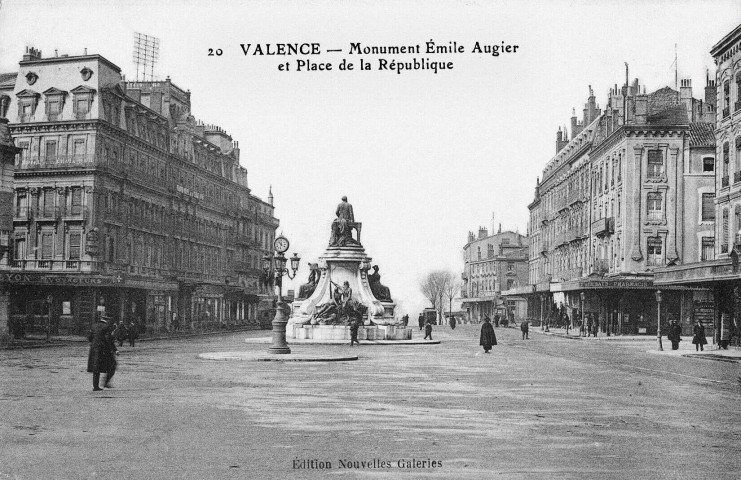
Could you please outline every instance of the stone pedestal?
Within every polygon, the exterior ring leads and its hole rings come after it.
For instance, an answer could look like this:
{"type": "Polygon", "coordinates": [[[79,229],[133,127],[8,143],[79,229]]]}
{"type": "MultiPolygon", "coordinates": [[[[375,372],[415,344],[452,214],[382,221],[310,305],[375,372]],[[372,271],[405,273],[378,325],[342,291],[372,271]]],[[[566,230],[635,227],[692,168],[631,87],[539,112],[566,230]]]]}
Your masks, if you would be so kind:
{"type": "MultiPolygon", "coordinates": [[[[341,325],[293,325],[286,333],[292,338],[299,340],[343,340],[349,342],[351,336],[350,331],[350,327],[341,325]]],[[[412,328],[390,325],[384,325],[382,326],[369,326],[358,328],[358,340],[412,340],[412,328]]]]}
{"type": "Polygon", "coordinates": [[[324,255],[319,258],[321,276],[312,295],[306,299],[298,299],[292,303],[292,315],[288,323],[287,335],[293,338],[296,333],[295,327],[317,322],[314,317],[317,307],[332,301],[333,283],[341,286],[346,280],[352,290],[352,298],[367,307],[367,315],[365,325],[387,326],[396,325],[401,321],[394,316],[395,302],[382,302],[375,298],[371,290],[368,280],[368,271],[361,268],[365,260],[370,261],[361,245],[349,245],[351,246],[328,247],[324,255]]]}

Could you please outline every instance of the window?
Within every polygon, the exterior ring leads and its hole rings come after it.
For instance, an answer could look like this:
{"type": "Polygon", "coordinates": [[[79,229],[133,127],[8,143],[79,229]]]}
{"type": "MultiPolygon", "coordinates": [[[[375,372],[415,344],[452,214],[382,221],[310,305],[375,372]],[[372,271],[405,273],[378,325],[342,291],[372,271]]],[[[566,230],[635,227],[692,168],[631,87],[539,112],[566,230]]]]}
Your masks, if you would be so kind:
{"type": "Polygon", "coordinates": [[[702,193],[702,214],[701,221],[715,221],[715,209],[714,205],[715,193],[702,193]]]}
{"type": "Polygon", "coordinates": [[[75,98],[75,110],[76,118],[80,119],[85,117],[89,111],[90,106],[88,98],[75,98]]]}
{"type": "Polygon", "coordinates": [[[513,262],[508,262],[507,267],[507,271],[509,272],[513,272],[515,269],[515,263],[513,262]]]}
{"type": "Polygon", "coordinates": [[[714,260],[714,237],[701,237],[701,261],[714,260]]]}
{"type": "Polygon", "coordinates": [[[724,97],[723,110],[723,117],[730,115],[730,83],[727,79],[723,85],[723,93],[724,97]]]}
{"type": "Polygon", "coordinates": [[[73,153],[75,158],[79,159],[84,156],[86,151],[85,145],[85,141],[86,140],[78,139],[74,141],[73,148],[73,153]]]}
{"type": "Polygon", "coordinates": [[[705,157],[707,158],[703,158],[703,172],[714,172],[714,158],[710,157],[705,157]]]}
{"type": "Polygon", "coordinates": [[[647,211],[648,219],[653,220],[663,220],[663,208],[662,193],[658,192],[650,192],[647,196],[647,211]]]}
{"type": "Polygon", "coordinates": [[[26,259],[26,242],[24,237],[15,239],[14,252],[13,252],[15,260],[26,259]]]}
{"type": "Polygon", "coordinates": [[[481,248],[479,247],[477,247],[477,260],[481,260],[481,248]]]}
{"type": "Polygon", "coordinates": [[[57,153],[57,140],[47,140],[45,143],[45,159],[52,162],[56,159],[57,153]]]}
{"type": "Polygon", "coordinates": [[[54,217],[54,197],[55,189],[45,189],[43,192],[43,217],[54,217]]]}
{"type": "Polygon", "coordinates": [[[114,237],[109,235],[106,239],[106,249],[107,261],[112,264],[115,260],[115,244],[114,237]]]}
{"type": "Polygon", "coordinates": [[[660,177],[664,175],[664,167],[663,152],[660,150],[648,150],[648,169],[647,173],[648,177],[654,177],[652,178],[660,177]]]}
{"type": "Polygon", "coordinates": [[[0,95],[0,117],[7,117],[7,113],[9,108],[10,102],[10,97],[6,95],[0,95]]]}
{"type": "Polygon", "coordinates": [[[53,97],[47,98],[46,103],[46,109],[47,117],[49,121],[56,121],[59,117],[61,113],[62,109],[62,101],[61,97],[53,97]]]}
{"type": "Polygon", "coordinates": [[[660,237],[648,237],[647,242],[647,264],[650,266],[658,266],[663,264],[662,255],[662,241],[660,237]]]}
{"type": "Polygon", "coordinates": [[[82,188],[71,188],[71,215],[78,216],[82,214],[82,188]]]}
{"type": "Polygon", "coordinates": [[[729,173],[729,145],[727,141],[723,146],[723,177],[728,177],[729,173]]]}
{"type": "Polygon", "coordinates": [[[81,257],[81,234],[78,232],[74,232],[69,234],[69,249],[68,256],[69,260],[79,260],[81,257]]]}
{"type": "Polygon", "coordinates": [[[42,233],[41,238],[41,259],[52,259],[52,244],[53,238],[52,233],[42,233]]]}

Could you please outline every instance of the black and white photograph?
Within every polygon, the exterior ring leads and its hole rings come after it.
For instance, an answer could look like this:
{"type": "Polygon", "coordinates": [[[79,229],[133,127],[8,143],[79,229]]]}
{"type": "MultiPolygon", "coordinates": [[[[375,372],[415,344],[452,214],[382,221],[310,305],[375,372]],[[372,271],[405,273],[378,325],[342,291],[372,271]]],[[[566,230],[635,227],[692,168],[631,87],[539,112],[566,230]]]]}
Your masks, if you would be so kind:
{"type": "Polygon", "coordinates": [[[274,0],[0,0],[0,480],[89,479],[738,479],[741,473],[741,6],[737,0],[429,0],[274,0]]]}

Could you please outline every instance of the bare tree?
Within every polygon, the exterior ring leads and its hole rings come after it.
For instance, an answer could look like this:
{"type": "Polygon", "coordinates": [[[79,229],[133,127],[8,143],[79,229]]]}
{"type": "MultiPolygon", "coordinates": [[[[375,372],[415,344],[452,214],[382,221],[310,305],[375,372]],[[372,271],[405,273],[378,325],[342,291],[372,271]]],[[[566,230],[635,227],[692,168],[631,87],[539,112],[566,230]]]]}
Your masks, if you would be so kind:
{"type": "Polygon", "coordinates": [[[448,299],[449,303],[449,309],[448,311],[451,316],[452,314],[452,301],[454,297],[460,290],[462,283],[453,276],[452,276],[450,281],[446,287],[445,294],[448,299]]]}
{"type": "Polygon", "coordinates": [[[437,270],[429,273],[426,276],[420,283],[420,288],[425,297],[430,301],[433,309],[435,309],[438,315],[438,323],[442,323],[444,302],[450,284],[454,282],[454,275],[450,272],[442,270],[437,270]]]}

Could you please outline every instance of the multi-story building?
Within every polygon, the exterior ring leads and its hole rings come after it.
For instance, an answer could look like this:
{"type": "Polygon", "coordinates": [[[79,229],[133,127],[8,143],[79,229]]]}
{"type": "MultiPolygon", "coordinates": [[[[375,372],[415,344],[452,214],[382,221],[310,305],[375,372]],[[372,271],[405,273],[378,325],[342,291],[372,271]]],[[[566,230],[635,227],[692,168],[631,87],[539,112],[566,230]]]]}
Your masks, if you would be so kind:
{"type": "MultiPolygon", "coordinates": [[[[709,288],[713,293],[713,302],[708,302],[706,320],[713,325],[716,342],[728,342],[732,325],[741,326],[741,274],[739,270],[738,257],[741,249],[741,24],[713,46],[710,52],[715,61],[717,91],[709,92],[715,94],[713,100],[717,106],[714,136],[715,156],[719,161],[714,173],[714,185],[702,197],[715,197],[714,212],[710,211],[712,206],[703,204],[702,218],[716,218],[715,229],[703,233],[701,239],[703,246],[702,252],[693,259],[657,271],[657,284],[666,287],[678,285],[709,288]]],[[[710,152],[702,159],[709,164],[710,152]]]]}
{"type": "Polygon", "coordinates": [[[507,302],[501,297],[501,291],[511,289],[527,282],[528,248],[527,237],[516,232],[508,231],[502,232],[500,226],[497,234],[489,235],[486,227],[480,227],[476,237],[473,232],[469,232],[468,241],[463,249],[464,259],[463,285],[461,289],[462,305],[466,312],[469,321],[481,321],[485,315],[493,317],[495,313],[521,315],[525,308],[524,299],[511,297],[507,302]]]}
{"type": "Polygon", "coordinates": [[[21,151],[16,158],[13,201],[13,231],[9,254],[0,264],[6,273],[3,280],[10,292],[12,315],[33,330],[51,310],[53,329],[62,333],[85,332],[96,308],[102,304],[115,318],[136,318],[147,332],[203,325],[258,324],[260,303],[270,305],[261,277],[260,260],[269,251],[279,221],[273,215],[272,193],[267,203],[249,192],[246,169],[240,166],[240,148],[222,128],[197,122],[191,113],[191,94],[170,81],[124,82],[120,68],[100,55],[42,57],[41,52],[29,48],[15,74],[0,75],[0,113],[8,117],[12,134],[21,151]]]}
{"type": "MultiPolygon", "coordinates": [[[[8,253],[8,244],[12,234],[13,226],[12,198],[13,194],[13,177],[15,156],[19,151],[11,137],[7,119],[0,116],[0,259],[5,257],[8,253]]],[[[11,324],[9,316],[9,296],[7,288],[0,284],[0,346],[9,339],[9,328],[11,324]]]]}
{"type": "MultiPolygon", "coordinates": [[[[595,104],[591,90],[581,128],[565,146],[557,140],[558,153],[546,166],[530,209],[529,235],[536,251],[531,251],[530,286],[506,294],[529,294],[530,316],[546,319],[566,309],[572,321],[586,313],[598,320],[603,331],[609,333],[656,333],[656,289],[653,284],[654,270],[668,264],[695,260],[709,254],[708,237],[712,236],[714,221],[712,213],[714,170],[714,140],[712,134],[715,110],[715,84],[708,82],[704,100],[693,99],[690,80],[683,80],[680,92],[667,87],[647,95],[637,81],[629,85],[626,72],[626,85],[612,89],[604,113],[595,104]]],[[[664,289],[667,310],[662,318],[688,319],[704,308],[707,298],[705,293],[678,286],[664,289]]]]}

